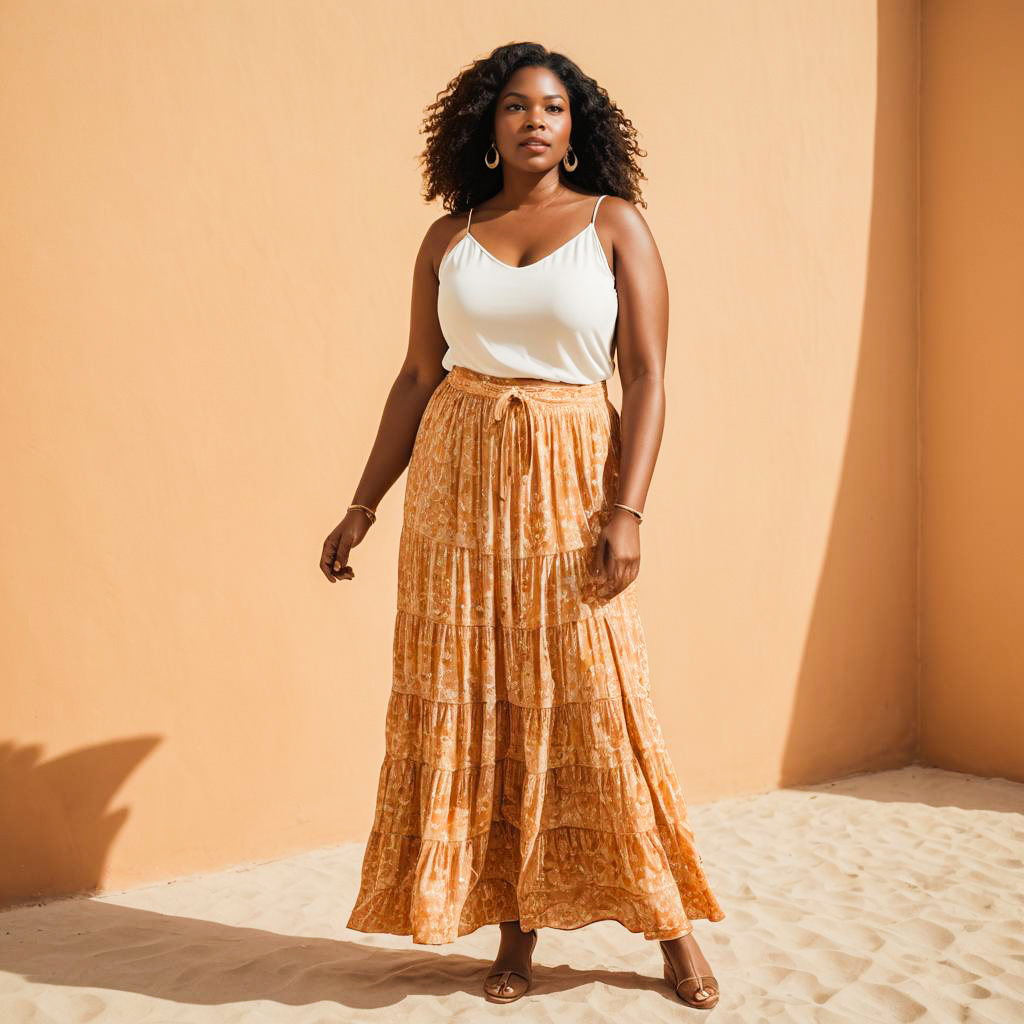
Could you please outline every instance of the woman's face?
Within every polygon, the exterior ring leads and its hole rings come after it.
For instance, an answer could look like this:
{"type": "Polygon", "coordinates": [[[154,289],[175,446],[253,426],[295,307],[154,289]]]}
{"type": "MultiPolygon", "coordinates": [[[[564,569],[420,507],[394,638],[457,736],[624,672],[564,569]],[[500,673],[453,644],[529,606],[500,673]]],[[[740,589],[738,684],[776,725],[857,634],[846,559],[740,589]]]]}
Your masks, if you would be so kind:
{"type": "Polygon", "coordinates": [[[549,69],[541,67],[522,67],[512,75],[499,94],[496,104],[494,126],[495,145],[503,161],[527,172],[543,173],[554,166],[566,153],[570,142],[571,119],[567,91],[558,77],[549,69]],[[538,136],[548,145],[523,145],[525,139],[538,136]]]}

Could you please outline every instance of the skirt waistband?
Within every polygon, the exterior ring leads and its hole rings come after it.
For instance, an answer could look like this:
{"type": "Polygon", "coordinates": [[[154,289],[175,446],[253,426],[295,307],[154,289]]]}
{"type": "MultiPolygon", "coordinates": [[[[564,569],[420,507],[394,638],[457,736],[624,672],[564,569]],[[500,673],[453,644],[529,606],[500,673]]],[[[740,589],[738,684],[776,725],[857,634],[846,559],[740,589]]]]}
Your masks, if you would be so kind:
{"type": "Polygon", "coordinates": [[[514,396],[546,403],[569,404],[584,402],[603,402],[607,400],[607,380],[583,384],[539,380],[525,381],[485,374],[456,364],[450,370],[445,379],[449,385],[465,392],[497,398],[514,396]]]}
{"type": "Polygon", "coordinates": [[[499,443],[499,494],[502,501],[506,498],[511,480],[512,464],[507,451],[506,430],[512,418],[509,414],[517,399],[526,419],[526,477],[531,473],[536,432],[534,414],[538,407],[536,403],[572,406],[608,403],[606,381],[578,384],[540,380],[518,381],[482,373],[459,365],[454,365],[445,378],[446,385],[461,391],[495,398],[493,421],[500,424],[501,432],[499,443]]]}

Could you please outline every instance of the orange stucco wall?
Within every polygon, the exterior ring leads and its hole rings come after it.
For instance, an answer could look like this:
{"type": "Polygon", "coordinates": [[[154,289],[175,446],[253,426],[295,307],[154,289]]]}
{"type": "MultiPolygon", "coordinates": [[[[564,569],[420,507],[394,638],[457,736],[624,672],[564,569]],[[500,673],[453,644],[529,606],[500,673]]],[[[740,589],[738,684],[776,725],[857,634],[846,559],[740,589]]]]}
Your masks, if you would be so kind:
{"type": "MultiPolygon", "coordinates": [[[[920,706],[929,757],[1020,774],[1020,754],[996,759],[978,737],[998,716],[1022,652],[1013,632],[987,633],[1015,597],[998,558],[1012,549],[1012,420],[985,402],[989,386],[1010,401],[1012,309],[1009,232],[1000,267],[977,241],[978,216],[1014,206],[1006,168],[958,152],[958,129],[972,114],[923,100],[925,169],[919,174],[920,4],[654,3],[631,9],[628,47],[615,10],[596,18],[592,4],[472,9],[301,3],[79,4],[8,2],[0,29],[4,430],[3,633],[5,656],[0,742],[0,904],[84,889],[121,887],[367,836],[383,746],[403,478],[381,504],[378,521],[353,557],[356,581],[329,585],[316,567],[322,541],[350,501],[406,344],[411,263],[425,227],[442,210],[422,204],[418,164],[422,110],[459,68],[508,39],[536,39],[575,58],[610,91],[643,133],[646,209],[671,281],[668,422],[643,529],[642,598],[656,704],[689,802],[906,763],[915,756],[920,706]],[[965,732],[957,695],[983,678],[992,684],[965,732]],[[918,291],[919,179],[924,185],[925,289],[918,291]],[[981,303],[985,282],[985,348],[961,316],[981,303]],[[950,637],[967,615],[974,633],[950,637]],[[941,344],[929,365],[929,329],[941,344]]],[[[939,4],[930,41],[947,81],[983,82],[1007,122],[1012,110],[985,48],[1012,4],[939,4]],[[983,41],[962,54],[962,21],[983,41]]],[[[1008,145],[997,120],[971,125],[986,147],[1008,145]]]]}
{"type": "Polygon", "coordinates": [[[947,768],[1021,780],[1024,776],[1024,547],[1024,397],[1024,140],[1020,131],[1024,92],[1024,5],[1008,0],[968,4],[928,2],[923,27],[925,52],[921,115],[921,316],[923,351],[921,382],[921,671],[920,744],[922,760],[947,768]]]}

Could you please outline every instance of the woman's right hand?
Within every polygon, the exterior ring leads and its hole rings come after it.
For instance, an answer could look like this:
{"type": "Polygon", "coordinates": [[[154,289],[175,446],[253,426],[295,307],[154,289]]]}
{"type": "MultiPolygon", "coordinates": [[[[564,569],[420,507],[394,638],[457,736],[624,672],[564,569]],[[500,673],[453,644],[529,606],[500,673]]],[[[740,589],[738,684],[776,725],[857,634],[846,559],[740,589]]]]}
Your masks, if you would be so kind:
{"type": "Polygon", "coordinates": [[[360,543],[367,532],[371,524],[367,515],[359,509],[351,509],[328,536],[324,542],[320,567],[329,581],[333,583],[338,579],[354,579],[354,571],[348,563],[350,549],[360,543]]]}

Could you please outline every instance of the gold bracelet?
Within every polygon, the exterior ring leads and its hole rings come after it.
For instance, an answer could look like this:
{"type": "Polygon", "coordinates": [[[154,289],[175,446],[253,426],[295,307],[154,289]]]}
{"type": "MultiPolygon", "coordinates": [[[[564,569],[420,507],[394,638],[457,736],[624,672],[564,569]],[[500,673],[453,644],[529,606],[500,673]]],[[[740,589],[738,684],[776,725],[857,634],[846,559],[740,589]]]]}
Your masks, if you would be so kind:
{"type": "Polygon", "coordinates": [[[349,504],[347,511],[350,511],[356,509],[363,511],[367,516],[371,525],[375,522],[376,514],[374,510],[362,504],[349,504]]]}
{"type": "Polygon", "coordinates": [[[619,502],[615,502],[614,507],[621,508],[629,512],[637,519],[638,523],[643,521],[643,513],[638,510],[619,502]]]}

